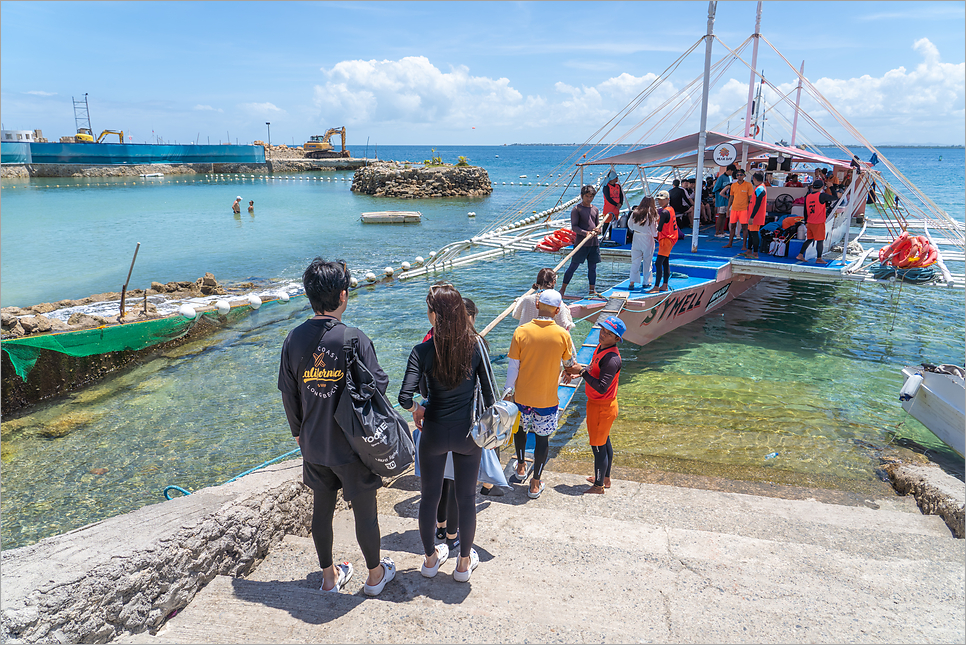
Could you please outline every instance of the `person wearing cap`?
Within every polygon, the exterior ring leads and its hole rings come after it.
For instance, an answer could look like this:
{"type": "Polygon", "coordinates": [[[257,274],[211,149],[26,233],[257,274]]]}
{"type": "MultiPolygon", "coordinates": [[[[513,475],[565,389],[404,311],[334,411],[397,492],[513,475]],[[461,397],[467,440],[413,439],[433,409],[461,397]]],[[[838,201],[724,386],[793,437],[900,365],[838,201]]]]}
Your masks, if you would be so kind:
{"type": "Polygon", "coordinates": [[[835,201],[833,197],[824,192],[824,182],[818,179],[812,182],[811,190],[805,199],[805,218],[807,234],[799,255],[795,258],[799,261],[804,261],[806,251],[813,241],[816,243],[816,264],[827,264],[823,259],[824,242],[826,235],[825,226],[827,214],[827,204],[835,201]]]}
{"type": "Polygon", "coordinates": [[[518,326],[513,335],[508,355],[508,369],[504,399],[514,401],[520,409],[521,419],[519,429],[514,435],[516,455],[516,471],[509,481],[513,483],[523,483],[527,477],[525,452],[528,436],[531,432],[535,437],[534,461],[528,495],[532,499],[538,499],[545,487],[540,478],[549,455],[549,438],[557,428],[558,408],[557,390],[562,364],[566,369],[574,364],[572,343],[568,332],[554,322],[554,317],[562,305],[561,293],[548,288],[540,293],[537,303],[539,316],[528,323],[518,326]]]}
{"type": "Polygon", "coordinates": [[[240,213],[240,203],[242,199],[242,197],[241,196],[237,196],[232,206],[232,209],[233,213],[238,214],[240,213]]]}
{"type": "Polygon", "coordinates": [[[715,237],[724,237],[726,233],[729,199],[729,188],[733,173],[737,170],[737,166],[733,164],[729,164],[726,168],[725,172],[720,175],[715,182],[712,191],[715,197],[716,217],[716,224],[715,237]]]}
{"type": "MultiPolygon", "coordinates": [[[[537,301],[540,292],[546,289],[551,289],[555,288],[557,273],[551,268],[542,268],[538,273],[536,280],[532,287],[535,293],[518,298],[512,316],[520,321],[520,325],[529,322],[538,316],[537,301]]],[[[575,326],[569,307],[561,305],[560,309],[554,318],[556,323],[568,331],[575,326]]]]}
{"type": "Polygon", "coordinates": [[[746,250],[746,240],[748,220],[748,211],[752,194],[752,187],[750,183],[745,181],[745,171],[739,168],[734,172],[735,181],[730,185],[729,207],[730,211],[729,226],[729,241],[723,248],[732,247],[739,223],[741,227],[740,235],[743,241],[742,250],[746,250]]]}
{"type": "Polygon", "coordinates": [[[590,363],[586,366],[576,365],[566,370],[569,375],[579,376],[584,380],[587,399],[586,410],[586,419],[590,445],[594,456],[594,475],[586,479],[591,485],[583,494],[603,494],[606,488],[611,488],[611,470],[613,462],[613,449],[610,439],[610,431],[619,411],[616,397],[622,360],[617,346],[626,330],[624,322],[616,316],[609,316],[600,322],[599,340],[590,363]]]}
{"type": "Polygon", "coordinates": [[[605,227],[610,223],[617,220],[620,209],[624,202],[624,194],[621,187],[618,182],[618,175],[612,168],[607,175],[606,182],[603,188],[604,200],[604,216],[603,223],[605,227]]]}
{"type": "Polygon", "coordinates": [[[658,253],[655,263],[656,271],[654,286],[648,293],[664,292],[669,290],[668,283],[670,275],[669,258],[672,247],[678,241],[679,233],[674,212],[669,206],[669,196],[668,191],[661,190],[654,195],[658,208],[658,223],[657,227],[658,253]],[[661,283],[663,275],[663,285],[661,283]]]}
{"type": "Polygon", "coordinates": [[[588,264],[589,294],[593,296],[596,292],[596,266],[600,262],[599,243],[598,236],[602,230],[599,221],[599,209],[592,204],[596,191],[592,185],[584,185],[581,189],[581,203],[574,206],[571,212],[571,228],[576,235],[575,248],[586,238],[590,237],[573,255],[571,262],[564,275],[563,283],[560,290],[561,295],[565,294],[568,286],[576,270],[586,260],[588,264]]]}

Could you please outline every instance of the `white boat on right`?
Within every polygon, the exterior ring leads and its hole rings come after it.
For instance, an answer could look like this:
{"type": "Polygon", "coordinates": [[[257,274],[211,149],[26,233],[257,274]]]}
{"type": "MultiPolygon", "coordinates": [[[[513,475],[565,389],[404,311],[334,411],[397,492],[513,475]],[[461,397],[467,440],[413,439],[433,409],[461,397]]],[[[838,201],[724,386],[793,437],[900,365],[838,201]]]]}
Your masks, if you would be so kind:
{"type": "Polygon", "coordinates": [[[902,371],[905,381],[900,391],[899,398],[904,409],[946,444],[961,456],[966,455],[966,377],[966,373],[963,368],[953,365],[938,365],[924,364],[918,367],[905,367],[902,371]]]}

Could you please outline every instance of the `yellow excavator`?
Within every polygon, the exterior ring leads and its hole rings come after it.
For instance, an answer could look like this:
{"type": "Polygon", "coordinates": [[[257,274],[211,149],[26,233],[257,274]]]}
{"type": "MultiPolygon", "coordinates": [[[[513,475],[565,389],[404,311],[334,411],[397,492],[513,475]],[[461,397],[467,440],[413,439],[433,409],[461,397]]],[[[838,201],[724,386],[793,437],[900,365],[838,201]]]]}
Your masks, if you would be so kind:
{"type": "MultiPolygon", "coordinates": [[[[95,142],[95,140],[90,129],[86,128],[79,128],[77,133],[75,136],[75,141],[79,143],[82,142],[95,142]]],[[[124,143],[124,135],[123,131],[105,130],[96,138],[96,143],[102,143],[107,135],[119,135],[119,143],[124,143]]]]}
{"type": "Polygon", "coordinates": [[[313,135],[303,146],[306,158],[314,159],[329,158],[347,158],[351,156],[350,152],[345,148],[345,141],[346,131],[344,126],[340,128],[331,128],[323,135],[313,135]],[[330,142],[331,137],[338,133],[341,137],[341,152],[335,150],[333,145],[330,142]]]}

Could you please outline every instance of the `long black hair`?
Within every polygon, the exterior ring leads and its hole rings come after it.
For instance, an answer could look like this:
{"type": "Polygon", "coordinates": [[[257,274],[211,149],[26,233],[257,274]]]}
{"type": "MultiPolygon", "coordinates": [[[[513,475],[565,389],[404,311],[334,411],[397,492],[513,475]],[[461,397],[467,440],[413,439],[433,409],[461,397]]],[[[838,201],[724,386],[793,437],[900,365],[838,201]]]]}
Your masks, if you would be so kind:
{"type": "Polygon", "coordinates": [[[476,345],[476,335],[462,297],[456,288],[447,283],[437,283],[431,287],[426,299],[428,309],[435,314],[435,319],[433,340],[436,352],[436,357],[433,367],[433,375],[444,388],[451,390],[459,386],[470,374],[476,345]]]}

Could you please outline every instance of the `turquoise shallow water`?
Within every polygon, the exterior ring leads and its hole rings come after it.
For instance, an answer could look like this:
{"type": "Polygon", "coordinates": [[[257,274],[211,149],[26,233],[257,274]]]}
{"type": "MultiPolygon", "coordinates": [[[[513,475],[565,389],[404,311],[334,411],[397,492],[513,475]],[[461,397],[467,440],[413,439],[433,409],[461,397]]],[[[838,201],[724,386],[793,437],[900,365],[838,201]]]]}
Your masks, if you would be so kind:
{"type": "MultiPolygon", "coordinates": [[[[907,438],[941,455],[949,452],[897,405],[901,366],[924,361],[962,363],[964,354],[964,294],[879,286],[827,285],[765,281],[716,314],[687,325],[645,347],[624,346],[620,423],[613,432],[620,465],[677,460],[788,473],[820,474],[852,482],[874,481],[878,451],[907,438]]],[[[120,288],[136,241],[143,242],[131,286],[157,281],[193,279],[210,270],[221,280],[294,280],[314,254],[345,258],[354,271],[378,270],[471,235],[521,202],[525,189],[501,185],[527,173],[531,182],[570,153],[569,147],[440,148],[446,161],[462,153],[486,168],[498,186],[489,199],[423,201],[381,200],[349,193],[349,182],[300,179],[202,181],[198,178],[149,184],[61,179],[3,182],[2,304],[26,305],[120,288]],[[359,212],[396,209],[421,209],[426,220],[420,226],[361,227],[359,212]],[[256,216],[233,217],[228,209],[236,194],[256,201],[256,216]]],[[[304,297],[269,305],[236,324],[3,424],[2,544],[7,549],[163,499],[160,490],[169,483],[192,489],[219,483],[257,464],[294,448],[275,386],[279,347],[288,330],[310,315],[304,297]]],[[[391,379],[390,395],[397,394],[406,356],[428,327],[423,301],[429,277],[359,290],[352,297],[346,321],[369,332],[391,379]]],[[[521,253],[501,261],[477,264],[445,275],[480,306],[483,325],[527,287],[547,257],[521,253]]],[[[884,151],[936,202],[962,220],[963,151],[902,149],[884,151]]],[[[576,433],[582,409],[580,396],[553,445],[561,453],[589,454],[585,436],[576,433]]],[[[430,148],[380,148],[380,157],[422,161],[430,148]]],[[[489,336],[496,354],[506,350],[514,326],[504,322],[489,336]]],[[[602,264],[600,284],[625,278],[626,265],[602,264]]],[[[573,337],[582,338],[590,325],[581,323],[573,337]]]]}

